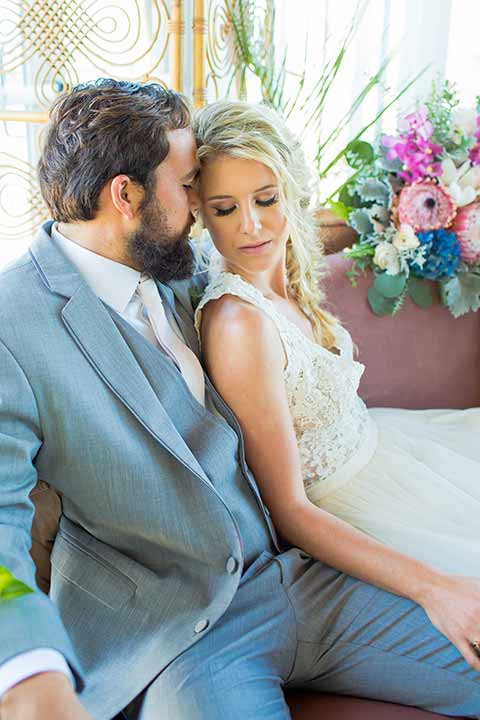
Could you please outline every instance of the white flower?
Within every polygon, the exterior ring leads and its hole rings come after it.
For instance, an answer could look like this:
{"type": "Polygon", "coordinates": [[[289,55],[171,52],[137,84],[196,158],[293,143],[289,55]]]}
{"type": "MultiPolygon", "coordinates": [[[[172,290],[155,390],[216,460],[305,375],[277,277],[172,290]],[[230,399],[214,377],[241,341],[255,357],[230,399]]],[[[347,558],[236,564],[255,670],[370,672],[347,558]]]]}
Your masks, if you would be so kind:
{"type": "Polygon", "coordinates": [[[400,225],[400,229],[396,234],[393,239],[393,244],[399,251],[403,250],[407,250],[414,249],[418,247],[420,243],[413,229],[410,225],[404,223],[400,225]]]}
{"type": "Polygon", "coordinates": [[[453,133],[461,133],[464,135],[474,135],[476,130],[476,122],[477,114],[475,108],[459,108],[453,113],[452,122],[453,133]]]}
{"type": "Polygon", "coordinates": [[[475,200],[476,196],[476,192],[474,188],[470,186],[463,188],[457,183],[453,181],[448,188],[449,193],[456,205],[460,207],[467,205],[471,203],[475,200]]]}
{"type": "Polygon", "coordinates": [[[386,271],[388,275],[397,275],[400,271],[400,264],[397,249],[391,244],[387,242],[382,242],[377,245],[373,261],[379,268],[386,271]]]}
{"type": "Polygon", "coordinates": [[[465,161],[458,169],[451,158],[446,158],[442,163],[442,175],[440,179],[441,183],[447,190],[458,207],[469,204],[475,200],[480,184],[480,168],[476,167],[471,167],[469,160],[465,161]]]}
{"type": "Polygon", "coordinates": [[[456,181],[458,177],[458,170],[455,164],[452,159],[449,157],[442,161],[441,165],[442,169],[442,174],[440,178],[440,182],[445,186],[448,187],[451,183],[456,181]]]}
{"type": "Polygon", "coordinates": [[[475,166],[468,168],[469,163],[465,162],[462,166],[459,171],[459,185],[464,188],[468,186],[472,186],[474,188],[478,191],[480,188],[480,166],[475,166]],[[462,172],[463,168],[466,171],[462,172]]]}

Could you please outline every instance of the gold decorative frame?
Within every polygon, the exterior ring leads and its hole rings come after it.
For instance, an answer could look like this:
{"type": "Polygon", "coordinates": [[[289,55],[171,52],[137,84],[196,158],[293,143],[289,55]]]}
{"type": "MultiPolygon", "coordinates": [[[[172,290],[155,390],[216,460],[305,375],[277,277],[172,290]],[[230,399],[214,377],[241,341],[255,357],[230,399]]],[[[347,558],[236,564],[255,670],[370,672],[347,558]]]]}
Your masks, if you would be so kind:
{"type": "MultiPolygon", "coordinates": [[[[21,101],[3,105],[0,85],[0,134],[14,123],[24,123],[26,129],[44,125],[48,118],[48,108],[57,96],[82,80],[99,74],[143,82],[154,80],[191,95],[195,108],[203,105],[209,97],[218,97],[234,66],[232,25],[228,9],[240,0],[110,0],[0,0],[0,82],[5,86],[13,78],[19,86],[23,84],[21,101]]],[[[31,230],[43,216],[43,208],[36,184],[34,168],[25,160],[0,153],[0,212],[1,234],[9,238],[16,221],[16,233],[21,235],[31,230]],[[21,185],[30,192],[25,217],[11,222],[2,201],[6,183],[15,177],[21,185]]],[[[38,133],[25,132],[31,148],[33,136],[38,143],[38,133]]]]}

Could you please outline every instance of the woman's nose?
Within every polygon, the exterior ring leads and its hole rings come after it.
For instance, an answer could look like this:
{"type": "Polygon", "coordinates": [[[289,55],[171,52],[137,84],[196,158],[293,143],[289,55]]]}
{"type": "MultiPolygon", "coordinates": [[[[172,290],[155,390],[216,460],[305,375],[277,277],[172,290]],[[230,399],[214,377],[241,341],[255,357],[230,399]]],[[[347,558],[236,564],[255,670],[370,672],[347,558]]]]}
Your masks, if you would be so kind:
{"type": "Polygon", "coordinates": [[[240,229],[243,234],[253,235],[261,228],[261,224],[260,219],[258,213],[255,208],[249,206],[241,209],[241,227],[240,229]]]}

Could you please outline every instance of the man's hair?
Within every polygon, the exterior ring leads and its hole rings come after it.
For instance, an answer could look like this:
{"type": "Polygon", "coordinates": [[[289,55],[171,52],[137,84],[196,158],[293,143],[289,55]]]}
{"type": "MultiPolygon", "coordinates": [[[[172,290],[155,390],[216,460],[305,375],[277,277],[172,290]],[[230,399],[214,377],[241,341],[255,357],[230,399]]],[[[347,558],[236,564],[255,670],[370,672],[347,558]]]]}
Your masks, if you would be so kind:
{"type": "Polygon", "coordinates": [[[95,81],[78,85],[57,99],[52,108],[38,170],[41,193],[54,219],[61,222],[70,222],[93,219],[98,211],[99,195],[105,184],[117,175],[124,174],[145,188],[150,187],[155,169],[168,156],[169,146],[166,131],[190,127],[190,109],[184,97],[155,83],[144,84],[108,79],[100,79],[95,81]]]}

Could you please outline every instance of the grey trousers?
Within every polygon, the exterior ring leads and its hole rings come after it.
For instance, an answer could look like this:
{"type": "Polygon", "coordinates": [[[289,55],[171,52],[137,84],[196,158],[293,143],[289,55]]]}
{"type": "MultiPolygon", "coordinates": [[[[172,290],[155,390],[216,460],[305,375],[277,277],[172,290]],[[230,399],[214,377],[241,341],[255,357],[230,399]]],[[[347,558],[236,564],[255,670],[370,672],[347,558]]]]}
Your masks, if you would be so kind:
{"type": "Polygon", "coordinates": [[[278,557],[263,552],[245,574],[234,600],[224,616],[191,647],[168,666],[124,712],[129,720],[286,720],[291,717],[283,695],[282,688],[299,688],[366,697],[415,706],[446,715],[480,717],[480,675],[468,666],[455,648],[432,626],[423,610],[412,602],[358,581],[312,559],[297,549],[292,549],[278,557]]]}

